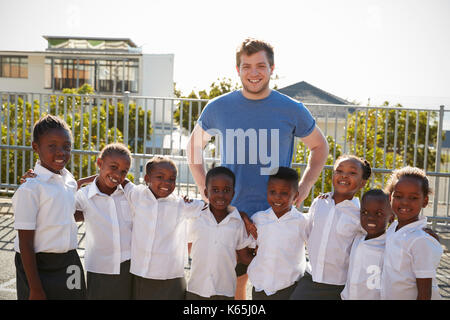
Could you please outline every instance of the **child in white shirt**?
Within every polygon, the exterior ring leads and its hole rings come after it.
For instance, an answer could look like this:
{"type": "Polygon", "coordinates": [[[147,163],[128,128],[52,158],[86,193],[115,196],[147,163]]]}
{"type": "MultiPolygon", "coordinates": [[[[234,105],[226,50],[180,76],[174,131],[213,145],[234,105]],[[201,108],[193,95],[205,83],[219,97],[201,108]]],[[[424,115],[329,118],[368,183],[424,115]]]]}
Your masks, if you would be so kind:
{"type": "Polygon", "coordinates": [[[258,236],[257,240],[252,245],[257,247],[257,252],[248,268],[248,276],[253,286],[252,295],[252,300],[288,300],[295,287],[298,279],[304,275],[307,265],[305,251],[307,217],[298,211],[293,205],[298,193],[298,173],[293,169],[285,167],[279,167],[277,173],[269,176],[267,188],[267,200],[271,208],[256,213],[251,217],[257,228],[258,236]]]}
{"type": "Polygon", "coordinates": [[[379,189],[372,189],[365,193],[361,200],[360,220],[363,231],[355,237],[350,253],[349,268],[345,287],[341,294],[342,300],[380,300],[380,289],[381,273],[383,266],[384,253],[386,237],[386,229],[389,222],[393,220],[393,214],[389,200],[389,195],[379,189]]]}
{"type": "Polygon", "coordinates": [[[426,225],[426,217],[421,216],[421,210],[427,206],[430,191],[428,178],[422,169],[411,167],[406,167],[393,172],[386,189],[390,193],[392,209],[397,218],[387,230],[386,245],[381,285],[381,299],[408,300],[416,299],[420,300],[441,299],[436,280],[436,272],[443,250],[439,242],[423,230],[426,225]]]}
{"type": "Polygon", "coordinates": [[[199,214],[204,205],[204,201],[198,200],[187,202],[181,197],[172,194],[175,188],[177,169],[173,161],[164,157],[154,157],[146,163],[145,185],[135,185],[131,183],[127,183],[124,188],[125,194],[132,207],[133,223],[131,253],[131,264],[130,271],[134,276],[134,299],[154,300],[161,299],[167,300],[172,299],[185,299],[186,283],[184,276],[185,257],[187,257],[187,245],[186,220],[199,214]]]}
{"type": "Polygon", "coordinates": [[[186,300],[233,300],[236,288],[236,277],[235,268],[238,256],[240,262],[246,264],[250,262],[252,257],[246,248],[251,242],[247,234],[245,227],[238,210],[230,205],[234,195],[235,176],[232,171],[224,167],[216,167],[208,171],[206,178],[206,187],[204,193],[209,202],[208,206],[202,209],[200,215],[190,219],[189,230],[189,241],[192,245],[191,252],[192,261],[186,296],[186,300]]]}
{"type": "Polygon", "coordinates": [[[86,289],[83,268],[77,252],[77,226],[74,219],[75,203],[75,193],[77,189],[77,184],[70,172],[66,170],[65,166],[70,159],[72,137],[69,127],[63,120],[51,115],[45,115],[34,124],[32,148],[40,156],[34,170],[38,177],[27,181],[18,188],[12,199],[15,218],[14,227],[19,232],[15,240],[15,255],[17,293],[18,299],[85,299],[86,289]]]}
{"type": "Polygon", "coordinates": [[[311,266],[311,274],[307,273],[299,282],[291,297],[293,300],[340,300],[340,294],[343,289],[347,279],[348,266],[351,246],[356,235],[361,231],[359,198],[355,198],[355,194],[363,188],[371,174],[370,163],[353,155],[343,155],[337,159],[334,166],[332,182],[334,191],[324,197],[320,196],[314,199],[308,212],[309,218],[307,230],[308,239],[307,244],[307,251],[311,266]]]}
{"type": "MultiPolygon", "coordinates": [[[[127,300],[132,299],[133,276],[130,272],[132,220],[130,213],[130,207],[125,195],[121,184],[125,179],[131,165],[131,153],[125,145],[118,143],[113,143],[104,147],[97,160],[99,174],[92,183],[80,189],[76,194],[76,209],[81,212],[86,228],[86,239],[85,266],[87,273],[87,298],[94,300],[104,299],[111,300],[127,300]]],[[[80,181],[90,182],[91,178],[87,178],[80,181]]]]}

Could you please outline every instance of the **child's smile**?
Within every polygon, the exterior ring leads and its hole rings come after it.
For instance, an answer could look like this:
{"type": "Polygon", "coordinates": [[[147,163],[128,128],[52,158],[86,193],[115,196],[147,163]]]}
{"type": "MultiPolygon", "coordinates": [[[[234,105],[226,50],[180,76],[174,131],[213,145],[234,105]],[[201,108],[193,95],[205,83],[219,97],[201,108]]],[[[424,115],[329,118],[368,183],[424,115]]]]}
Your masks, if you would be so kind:
{"type": "Polygon", "coordinates": [[[151,191],[152,191],[156,198],[164,198],[170,195],[174,191],[175,187],[177,172],[175,168],[169,163],[162,162],[157,164],[152,168],[150,173],[145,175],[145,180],[151,191]]]}
{"type": "Polygon", "coordinates": [[[398,219],[400,227],[409,223],[416,221],[421,211],[428,203],[428,196],[424,196],[421,186],[421,182],[416,179],[408,177],[403,177],[395,185],[391,198],[391,202],[392,208],[398,219]]]}

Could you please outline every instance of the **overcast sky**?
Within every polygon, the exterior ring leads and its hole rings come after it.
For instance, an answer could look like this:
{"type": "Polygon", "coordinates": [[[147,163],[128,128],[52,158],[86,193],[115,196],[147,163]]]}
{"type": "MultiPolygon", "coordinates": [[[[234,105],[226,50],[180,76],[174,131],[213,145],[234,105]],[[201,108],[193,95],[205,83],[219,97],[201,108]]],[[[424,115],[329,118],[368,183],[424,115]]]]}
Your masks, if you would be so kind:
{"type": "Polygon", "coordinates": [[[0,50],[45,50],[47,44],[42,35],[120,37],[130,38],[147,53],[175,53],[174,80],[183,93],[207,88],[216,78],[228,77],[238,82],[234,58],[235,47],[247,36],[263,38],[272,43],[275,49],[275,74],[281,78],[275,82],[280,87],[304,81],[345,99],[366,104],[369,98],[373,105],[386,100],[412,107],[416,106],[438,108],[442,103],[450,111],[450,0],[322,0],[306,1],[264,0],[250,1],[236,0],[218,1],[210,0],[118,1],[82,0],[72,1],[50,0],[0,0],[0,50]]]}

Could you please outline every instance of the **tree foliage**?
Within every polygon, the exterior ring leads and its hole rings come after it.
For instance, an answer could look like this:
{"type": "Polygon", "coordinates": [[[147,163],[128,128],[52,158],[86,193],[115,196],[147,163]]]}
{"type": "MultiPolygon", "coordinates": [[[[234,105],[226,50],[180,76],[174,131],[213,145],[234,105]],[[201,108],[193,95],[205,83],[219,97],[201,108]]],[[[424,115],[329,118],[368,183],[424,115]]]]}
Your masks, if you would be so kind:
{"type": "MultiPolygon", "coordinates": [[[[63,89],[63,95],[50,95],[48,101],[42,104],[37,100],[30,102],[18,97],[17,101],[8,103],[4,100],[1,109],[1,144],[13,146],[31,146],[33,125],[43,114],[52,114],[63,118],[68,124],[73,136],[73,150],[70,162],[66,166],[77,179],[94,173],[97,154],[106,144],[113,142],[124,142],[125,105],[121,100],[114,102],[109,99],[99,99],[91,95],[95,91],[87,84],[77,89],[63,89]]],[[[23,171],[33,166],[38,156],[29,151],[3,149],[1,153],[1,183],[14,184],[18,183],[23,171]],[[16,175],[14,169],[18,167],[16,175]]],[[[131,151],[144,152],[143,137],[146,133],[148,141],[152,131],[151,123],[147,124],[146,132],[144,134],[144,120],[145,110],[130,101],[128,109],[128,130],[130,137],[126,143],[131,151]],[[137,127],[138,139],[133,139],[137,127]]],[[[151,119],[149,110],[147,112],[147,121],[151,119]]],[[[130,175],[131,181],[134,178],[130,175]]]]}
{"type": "MultiPolygon", "coordinates": [[[[348,126],[345,139],[346,153],[356,155],[365,159],[371,164],[372,168],[394,169],[409,165],[423,168],[427,171],[434,171],[436,156],[436,147],[438,119],[436,112],[409,110],[401,110],[402,105],[397,104],[394,109],[388,109],[390,103],[386,102],[380,107],[360,109],[356,107],[354,112],[347,115],[347,122],[348,126]]],[[[315,184],[310,198],[306,199],[304,203],[307,207],[320,192],[328,192],[332,190],[332,170],[324,169],[321,175],[315,184]]],[[[337,144],[332,137],[328,136],[327,139],[330,149],[326,165],[332,165],[336,159],[344,152],[344,146],[337,144]],[[335,159],[332,155],[336,152],[335,159]]],[[[364,191],[373,188],[383,188],[389,175],[382,173],[372,173],[369,183],[365,186],[364,191]]],[[[299,142],[293,161],[297,163],[306,163],[309,152],[303,144],[299,142]]]]}
{"type": "Polygon", "coordinates": [[[193,99],[191,100],[185,100],[179,103],[174,113],[174,119],[176,123],[180,125],[189,132],[194,128],[195,124],[208,101],[226,93],[234,91],[242,87],[237,83],[233,83],[232,79],[228,78],[221,78],[223,79],[218,79],[210,85],[209,91],[203,90],[196,92],[193,89],[189,95],[185,96],[175,87],[174,92],[176,97],[186,99],[193,99]]]}

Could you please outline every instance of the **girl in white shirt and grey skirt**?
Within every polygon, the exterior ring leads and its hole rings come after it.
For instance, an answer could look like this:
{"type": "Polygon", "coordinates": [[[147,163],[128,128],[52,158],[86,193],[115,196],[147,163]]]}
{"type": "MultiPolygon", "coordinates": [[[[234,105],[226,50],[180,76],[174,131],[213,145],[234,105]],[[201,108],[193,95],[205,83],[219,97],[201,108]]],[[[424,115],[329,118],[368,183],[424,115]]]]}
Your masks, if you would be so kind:
{"type": "Polygon", "coordinates": [[[37,178],[28,180],[17,189],[12,200],[15,220],[14,227],[19,232],[15,240],[15,256],[17,295],[19,300],[28,299],[84,299],[86,294],[86,288],[83,268],[77,252],[77,226],[74,218],[75,206],[75,193],[77,189],[77,183],[69,171],[65,169],[65,164],[69,161],[72,143],[72,135],[66,123],[58,117],[47,115],[40,118],[34,126],[32,148],[39,156],[39,160],[34,168],[37,178]]]}

